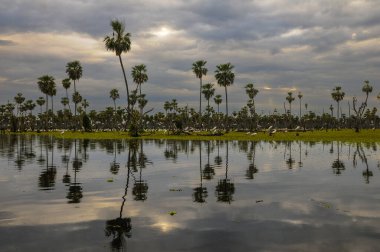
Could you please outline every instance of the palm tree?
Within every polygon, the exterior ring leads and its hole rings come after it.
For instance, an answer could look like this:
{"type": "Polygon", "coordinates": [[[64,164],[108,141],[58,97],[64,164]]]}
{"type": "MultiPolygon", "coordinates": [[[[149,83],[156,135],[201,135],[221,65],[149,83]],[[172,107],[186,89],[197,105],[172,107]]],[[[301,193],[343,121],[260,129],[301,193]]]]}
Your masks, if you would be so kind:
{"type": "Polygon", "coordinates": [[[17,114],[21,113],[20,112],[20,107],[23,102],[24,102],[25,98],[22,93],[18,93],[14,98],[15,101],[17,105],[17,114]]]}
{"type": "Polygon", "coordinates": [[[366,93],[365,105],[366,104],[367,104],[369,92],[370,94],[373,90],[373,87],[370,85],[368,80],[366,80],[365,79],[364,84],[362,88],[362,92],[366,93]]]}
{"type": "Polygon", "coordinates": [[[119,89],[112,89],[110,92],[110,98],[113,100],[114,104],[114,109],[116,112],[116,99],[119,99],[120,97],[118,90],[119,89]]]}
{"type": "MultiPolygon", "coordinates": [[[[82,68],[79,61],[75,61],[67,63],[66,68],[66,72],[69,76],[70,79],[73,80],[74,84],[74,91],[73,96],[76,92],[77,94],[76,85],[76,80],[80,81],[78,80],[81,78],[82,74],[82,68]]],[[[77,109],[77,104],[75,102],[75,108],[74,106],[75,114],[77,109]]]]}
{"type": "Polygon", "coordinates": [[[46,98],[45,100],[46,102],[46,113],[48,110],[48,100],[49,90],[51,87],[51,86],[55,85],[54,77],[48,75],[44,75],[39,78],[37,83],[41,92],[44,94],[45,94],[46,98]]]}
{"type": "Polygon", "coordinates": [[[66,107],[69,103],[69,99],[66,97],[62,97],[61,99],[61,103],[64,107],[65,110],[66,108],[66,107]]]}
{"type": "Polygon", "coordinates": [[[331,93],[333,100],[337,102],[337,118],[339,121],[339,103],[342,99],[343,101],[344,95],[345,97],[345,92],[343,92],[341,87],[340,86],[336,86],[333,90],[333,92],[331,93]]]}
{"type": "Polygon", "coordinates": [[[66,66],[66,72],[71,80],[73,80],[74,84],[74,93],[77,92],[76,87],[76,80],[80,81],[79,80],[82,76],[83,71],[80,62],[76,60],[77,61],[68,62],[66,66]]]}
{"type": "Polygon", "coordinates": [[[125,27],[124,23],[116,19],[111,21],[111,25],[113,32],[113,37],[107,36],[104,39],[106,50],[115,52],[116,56],[118,56],[122,70],[125,83],[127,92],[128,112],[130,107],[129,102],[129,90],[126,76],[121,56],[122,53],[130,51],[131,48],[130,33],[125,33],[125,27]]]}
{"type": "Polygon", "coordinates": [[[57,91],[56,89],[56,85],[55,82],[51,82],[53,83],[50,83],[48,89],[48,93],[51,98],[51,105],[52,113],[54,113],[53,108],[53,96],[55,96],[57,91]]]}
{"type": "Polygon", "coordinates": [[[86,108],[89,107],[89,101],[88,103],[87,99],[83,99],[82,102],[82,106],[84,109],[86,114],[86,108]]]}
{"type": "Polygon", "coordinates": [[[219,85],[225,88],[226,105],[226,109],[227,121],[228,119],[228,102],[227,87],[233,84],[234,82],[235,75],[232,71],[234,67],[234,66],[229,63],[225,63],[227,64],[221,64],[216,66],[217,69],[215,71],[215,77],[219,85]]]}
{"type": "Polygon", "coordinates": [[[43,97],[39,97],[36,101],[36,102],[40,107],[40,112],[42,115],[42,107],[45,103],[45,99],[43,97]]]}
{"type": "MultiPolygon", "coordinates": [[[[70,89],[71,83],[69,78],[65,78],[67,79],[63,79],[62,82],[63,87],[65,88],[67,101],[69,101],[68,92],[69,87],[70,89]]],[[[66,104],[69,106],[70,113],[71,111],[70,103],[66,104]]]]}
{"type": "Polygon", "coordinates": [[[202,84],[202,79],[203,75],[206,75],[208,70],[205,66],[207,62],[207,61],[202,60],[198,60],[192,64],[192,68],[193,72],[196,76],[196,77],[200,79],[200,87],[199,104],[199,113],[201,116],[201,102],[202,84]]]}
{"type": "Polygon", "coordinates": [[[219,106],[222,102],[222,98],[220,94],[219,94],[214,97],[214,101],[217,105],[218,111],[217,109],[219,115],[219,106]]]}
{"type": "MultiPolygon", "coordinates": [[[[76,105],[82,101],[82,96],[78,93],[80,92],[75,92],[72,97],[72,101],[73,101],[75,105],[75,108],[78,106],[76,105]]],[[[76,112],[77,112],[76,110],[74,111],[75,113],[74,115],[76,116],[76,112]]]]}
{"type": "Polygon", "coordinates": [[[301,92],[298,93],[299,103],[299,120],[301,120],[301,101],[303,96],[301,92]]]}
{"type": "Polygon", "coordinates": [[[210,83],[208,83],[202,86],[202,93],[204,94],[205,98],[207,101],[207,106],[209,109],[210,105],[209,107],[209,102],[210,98],[214,95],[215,91],[214,84],[210,83]]]}
{"type": "Polygon", "coordinates": [[[245,87],[246,94],[247,94],[249,98],[251,103],[252,103],[253,113],[254,114],[256,114],[255,109],[254,100],[255,96],[259,93],[259,90],[255,88],[254,89],[254,84],[252,83],[248,83],[245,87]]]}
{"type": "Polygon", "coordinates": [[[289,107],[290,106],[289,108],[290,114],[291,116],[291,103],[296,99],[292,96],[292,92],[288,92],[288,97],[287,95],[286,99],[289,103],[289,107]]]}
{"type": "Polygon", "coordinates": [[[143,64],[133,66],[131,74],[134,82],[137,84],[136,91],[139,87],[139,95],[141,95],[141,85],[149,80],[148,79],[148,78],[146,66],[143,64]]]}

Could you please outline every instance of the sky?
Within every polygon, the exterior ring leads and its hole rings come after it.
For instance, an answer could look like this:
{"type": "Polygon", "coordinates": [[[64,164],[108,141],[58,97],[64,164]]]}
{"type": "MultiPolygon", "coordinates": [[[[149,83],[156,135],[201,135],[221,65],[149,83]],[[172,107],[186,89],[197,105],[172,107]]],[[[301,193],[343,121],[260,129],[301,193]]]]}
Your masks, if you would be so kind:
{"type": "MultiPolygon", "coordinates": [[[[357,96],[360,102],[365,98],[361,90],[364,80],[369,80],[374,89],[369,99],[369,106],[379,106],[376,96],[380,90],[380,0],[236,0],[232,1],[216,0],[143,0],[139,1],[121,0],[0,0],[0,104],[4,104],[20,92],[28,99],[36,99],[42,95],[37,84],[38,77],[48,74],[56,78],[57,94],[55,98],[55,108],[61,108],[60,99],[66,95],[61,82],[66,77],[65,68],[67,62],[79,60],[83,68],[83,75],[76,88],[90,103],[89,109],[101,110],[113,104],[108,92],[115,87],[122,94],[116,105],[126,105],[126,91],[119,62],[115,54],[105,49],[103,40],[106,35],[112,35],[110,24],[111,19],[122,20],[131,36],[131,51],[122,55],[131,89],[135,88],[130,73],[133,66],[144,63],[147,67],[149,80],[141,86],[149,101],[146,108],[154,108],[153,113],[163,111],[164,102],[176,98],[180,106],[189,105],[197,110],[199,105],[199,81],[191,70],[192,63],[198,60],[206,60],[208,71],[202,83],[215,83],[216,94],[223,95],[222,109],[224,112],[224,88],[218,87],[214,74],[217,65],[229,62],[234,65],[235,83],[228,88],[229,111],[236,111],[246,104],[248,99],[244,87],[248,83],[254,83],[259,92],[256,98],[257,113],[272,113],[275,108],[282,113],[286,95],[290,90],[296,96],[300,91],[303,95],[302,104],[308,103],[308,110],[328,112],[330,104],[336,105],[331,96],[332,88],[340,85],[346,94],[342,104],[343,113],[348,113],[348,102],[352,102],[352,97],[357,96]]],[[[298,113],[299,101],[297,97],[292,106],[294,115],[298,113]]],[[[207,103],[203,97],[203,106],[207,103]]]]}

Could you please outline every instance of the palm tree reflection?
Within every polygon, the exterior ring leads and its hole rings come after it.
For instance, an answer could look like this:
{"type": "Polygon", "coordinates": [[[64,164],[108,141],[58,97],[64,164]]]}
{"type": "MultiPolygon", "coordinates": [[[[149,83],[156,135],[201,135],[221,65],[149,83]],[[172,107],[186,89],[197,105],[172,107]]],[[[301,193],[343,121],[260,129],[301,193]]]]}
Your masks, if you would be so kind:
{"type": "MultiPolygon", "coordinates": [[[[210,141],[208,141],[207,144],[207,165],[206,163],[203,172],[203,178],[207,180],[212,180],[215,174],[215,170],[213,165],[210,165],[210,141]]],[[[201,153],[201,147],[202,145],[200,141],[199,144],[199,149],[201,153]]],[[[201,164],[201,156],[200,158],[200,166],[201,164]]]]}
{"type": "Polygon", "coordinates": [[[215,164],[215,165],[218,169],[222,164],[222,156],[221,158],[219,151],[220,153],[220,140],[218,140],[217,143],[217,155],[214,160],[215,164]]]}
{"type": "Polygon", "coordinates": [[[257,167],[255,164],[255,158],[256,148],[257,142],[251,142],[251,147],[248,153],[247,152],[247,157],[250,162],[248,169],[246,171],[246,178],[249,179],[254,179],[254,173],[255,175],[258,171],[257,167]]]}
{"type": "Polygon", "coordinates": [[[288,169],[292,169],[295,162],[295,161],[292,157],[292,142],[290,141],[289,143],[288,141],[286,145],[289,146],[289,157],[290,158],[286,159],[286,163],[288,167],[288,169]]]}
{"type": "Polygon", "coordinates": [[[111,246],[112,250],[120,251],[121,250],[123,251],[126,246],[126,238],[130,238],[131,236],[132,225],[131,224],[131,218],[123,218],[123,209],[125,204],[128,191],[130,174],[131,174],[131,148],[136,148],[136,142],[130,142],[128,153],[127,168],[127,180],[124,193],[122,197],[123,200],[120,208],[119,217],[106,221],[105,233],[106,237],[112,236],[111,246]]]}
{"type": "Polygon", "coordinates": [[[359,143],[357,143],[356,146],[356,150],[353,156],[353,166],[356,167],[357,165],[357,156],[359,156],[360,160],[365,164],[365,168],[366,168],[362,173],[363,176],[366,184],[369,184],[370,182],[369,178],[373,176],[373,172],[370,170],[369,169],[368,161],[364,151],[363,146],[359,143]]]}
{"type": "MultiPolygon", "coordinates": [[[[340,159],[340,144],[337,140],[337,159],[333,161],[332,166],[332,167],[334,174],[339,175],[341,175],[342,171],[345,170],[345,165],[340,159]]],[[[331,147],[332,150],[334,148],[332,147],[331,147]]],[[[333,144],[331,145],[333,146],[333,144]]]]}
{"type": "Polygon", "coordinates": [[[225,178],[218,181],[218,183],[216,187],[216,193],[217,201],[220,202],[226,202],[230,204],[233,200],[233,195],[235,191],[234,183],[232,183],[228,177],[228,146],[229,144],[227,140],[226,145],[226,167],[225,178]]]}
{"type": "MultiPolygon", "coordinates": [[[[200,140],[199,142],[199,156],[200,164],[199,162],[200,174],[200,186],[193,189],[193,201],[195,202],[202,203],[206,202],[205,198],[206,199],[208,195],[207,192],[207,188],[203,186],[202,166],[202,159],[201,150],[202,152],[201,146],[202,142],[200,140]]],[[[209,165],[209,151],[208,153],[208,167],[209,165]]],[[[206,165],[207,167],[207,164],[206,165]]]]}
{"type": "Polygon", "coordinates": [[[140,178],[136,179],[132,172],[132,175],[134,179],[134,186],[132,192],[134,196],[134,200],[139,201],[145,201],[147,198],[148,189],[148,185],[146,181],[142,179],[142,172],[143,168],[145,168],[147,163],[151,163],[147,158],[143,150],[143,141],[139,142],[135,140],[130,142],[130,150],[132,147],[132,160],[136,161],[137,162],[132,162],[132,170],[134,171],[138,171],[137,165],[139,168],[139,177],[140,178]],[[138,154],[138,150],[139,144],[140,142],[140,151],[138,154]]]}
{"type": "Polygon", "coordinates": [[[115,175],[117,175],[119,171],[120,167],[120,163],[116,161],[117,146],[117,142],[115,141],[114,140],[113,144],[114,160],[111,162],[110,167],[110,172],[115,175]]]}
{"type": "Polygon", "coordinates": [[[45,155],[46,165],[45,167],[46,169],[42,171],[39,177],[39,184],[40,190],[54,190],[56,174],[57,173],[56,168],[54,164],[53,158],[54,154],[54,146],[50,137],[47,142],[46,140],[45,147],[45,155]],[[48,151],[49,147],[51,150],[51,164],[49,165],[48,151]]]}
{"type": "Polygon", "coordinates": [[[80,202],[83,196],[83,189],[81,185],[81,183],[77,182],[77,173],[81,168],[83,164],[81,159],[78,158],[77,147],[77,140],[74,140],[74,154],[75,156],[72,164],[74,172],[74,182],[70,183],[68,192],[66,198],[69,199],[68,204],[75,203],[73,204],[80,203],[80,202]]]}

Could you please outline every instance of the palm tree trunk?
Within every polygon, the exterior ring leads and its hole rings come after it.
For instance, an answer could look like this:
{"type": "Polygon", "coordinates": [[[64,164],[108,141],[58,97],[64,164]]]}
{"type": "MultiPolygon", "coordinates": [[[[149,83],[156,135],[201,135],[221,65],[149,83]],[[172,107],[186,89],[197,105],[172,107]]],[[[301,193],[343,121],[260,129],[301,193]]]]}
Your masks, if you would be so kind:
{"type": "Polygon", "coordinates": [[[68,92],[66,88],[66,96],[69,102],[68,103],[70,114],[71,112],[70,101],[68,96],[68,92]]]}
{"type": "Polygon", "coordinates": [[[48,126],[48,96],[46,93],[46,110],[45,125],[45,129],[47,132],[48,126]]]}
{"type": "Polygon", "coordinates": [[[122,70],[125,83],[126,87],[127,95],[127,102],[128,104],[127,103],[128,112],[130,107],[129,96],[129,90],[126,76],[124,67],[122,62],[121,55],[117,55],[119,56],[119,60],[121,65],[122,70]]]}
{"type": "Polygon", "coordinates": [[[115,99],[113,99],[114,105],[114,110],[116,113],[116,104],[115,99]]]}
{"type": "Polygon", "coordinates": [[[202,78],[198,78],[200,79],[200,89],[199,102],[200,106],[199,104],[199,113],[201,116],[201,97],[202,83],[202,78]]]}
{"type": "Polygon", "coordinates": [[[301,121],[301,100],[300,98],[299,111],[299,121],[301,121]]]}
{"type": "Polygon", "coordinates": [[[339,100],[337,103],[337,118],[339,121],[339,100]]]}
{"type": "Polygon", "coordinates": [[[228,118],[229,120],[228,115],[228,100],[227,91],[227,87],[225,84],[225,89],[226,103],[226,127],[228,131],[229,129],[229,127],[228,118]]]}

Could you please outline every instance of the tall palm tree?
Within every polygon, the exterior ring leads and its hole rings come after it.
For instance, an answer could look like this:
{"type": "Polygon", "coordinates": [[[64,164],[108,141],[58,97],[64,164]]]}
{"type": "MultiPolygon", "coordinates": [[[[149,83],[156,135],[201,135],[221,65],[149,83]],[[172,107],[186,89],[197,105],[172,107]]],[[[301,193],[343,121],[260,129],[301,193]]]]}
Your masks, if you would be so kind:
{"type": "Polygon", "coordinates": [[[104,39],[106,50],[115,52],[116,56],[118,56],[122,70],[125,83],[127,92],[127,100],[128,104],[127,106],[129,111],[130,104],[129,106],[129,97],[130,95],[126,76],[122,60],[121,55],[123,52],[127,53],[131,48],[131,43],[130,39],[131,35],[130,33],[125,33],[125,27],[124,23],[116,19],[112,20],[110,24],[112,28],[113,32],[113,37],[107,36],[104,39]]]}
{"type": "Polygon", "coordinates": [[[207,74],[208,69],[204,67],[206,66],[207,61],[202,60],[198,60],[192,64],[192,68],[193,72],[200,81],[200,85],[199,102],[199,114],[201,115],[201,102],[202,84],[202,77],[207,74]]]}
{"type": "MultiPolygon", "coordinates": [[[[69,87],[70,89],[71,83],[69,78],[64,79],[62,80],[62,84],[66,92],[66,96],[68,102],[69,101],[68,91],[69,87]]],[[[71,110],[70,103],[68,103],[69,110],[71,113],[71,110]]]]}
{"type": "Polygon", "coordinates": [[[146,82],[148,81],[148,77],[147,72],[146,65],[142,64],[133,66],[131,74],[134,82],[137,84],[136,90],[139,89],[139,95],[141,95],[141,85],[146,82]]]}
{"type": "Polygon", "coordinates": [[[217,110],[219,115],[219,106],[222,102],[222,98],[220,94],[219,94],[214,97],[214,101],[217,105],[218,110],[217,108],[217,110]]]}
{"type": "Polygon", "coordinates": [[[227,87],[233,84],[234,82],[235,75],[232,71],[234,67],[234,66],[229,63],[225,63],[227,64],[221,64],[216,66],[217,69],[215,71],[215,77],[219,85],[225,88],[226,105],[226,109],[227,121],[228,119],[228,102],[227,87]]]}
{"type": "MultiPolygon", "coordinates": [[[[44,75],[39,78],[37,83],[41,92],[46,95],[46,115],[47,115],[48,107],[48,95],[50,95],[52,85],[53,86],[55,86],[55,81],[54,77],[48,75],[44,75]]],[[[45,128],[47,131],[48,120],[48,116],[45,117],[45,128]]]]}
{"type": "Polygon", "coordinates": [[[248,83],[245,87],[246,94],[247,94],[249,98],[251,103],[252,103],[253,113],[253,114],[257,113],[255,111],[255,107],[254,100],[255,96],[259,93],[259,90],[255,88],[254,89],[254,84],[252,83],[248,83]]]}
{"type": "Polygon", "coordinates": [[[345,95],[345,92],[343,92],[341,87],[340,86],[336,86],[333,90],[333,92],[331,93],[333,100],[337,102],[337,118],[339,121],[339,105],[340,101],[342,101],[345,95]]]}
{"type": "Polygon", "coordinates": [[[48,75],[44,75],[39,78],[37,83],[41,92],[47,97],[45,98],[46,104],[46,113],[48,110],[48,97],[50,88],[55,85],[55,81],[54,77],[48,75]]]}
{"type": "Polygon", "coordinates": [[[299,120],[301,120],[301,101],[303,96],[301,92],[298,93],[299,103],[299,120]]]}
{"type": "Polygon", "coordinates": [[[113,100],[114,104],[114,109],[116,112],[116,99],[119,99],[120,97],[118,90],[119,89],[112,89],[110,92],[110,98],[113,100]]]}
{"type": "Polygon", "coordinates": [[[80,81],[79,80],[82,76],[83,72],[82,67],[79,61],[75,60],[77,61],[68,62],[66,66],[66,72],[71,80],[73,80],[74,84],[74,93],[77,92],[76,87],[76,81],[80,81]]]}
{"type": "Polygon", "coordinates": [[[292,96],[292,92],[288,92],[288,97],[287,95],[286,99],[288,102],[290,107],[289,108],[290,116],[291,114],[291,103],[296,99],[292,96]]]}
{"type": "MultiPolygon", "coordinates": [[[[208,83],[202,86],[202,93],[203,93],[205,98],[207,101],[207,105],[208,109],[210,108],[209,103],[210,97],[211,99],[214,95],[215,91],[214,84],[210,83],[208,83]]],[[[208,113],[209,115],[209,112],[208,113]]]]}

